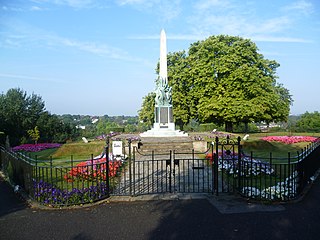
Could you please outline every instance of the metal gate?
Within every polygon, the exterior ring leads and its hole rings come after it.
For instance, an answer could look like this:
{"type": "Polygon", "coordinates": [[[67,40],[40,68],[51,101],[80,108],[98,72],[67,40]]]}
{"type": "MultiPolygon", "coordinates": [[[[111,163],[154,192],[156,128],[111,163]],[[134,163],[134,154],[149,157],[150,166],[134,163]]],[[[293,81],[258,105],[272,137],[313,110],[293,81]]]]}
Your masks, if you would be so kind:
{"type": "Polygon", "coordinates": [[[164,153],[141,153],[137,147],[131,147],[130,141],[128,148],[128,157],[121,169],[117,177],[110,179],[110,190],[112,195],[137,195],[167,193],[214,193],[235,191],[236,176],[230,175],[231,171],[237,172],[240,143],[240,140],[232,141],[228,136],[226,140],[221,141],[217,138],[209,146],[208,151],[200,153],[193,150],[186,152],[169,151],[164,153]]]}

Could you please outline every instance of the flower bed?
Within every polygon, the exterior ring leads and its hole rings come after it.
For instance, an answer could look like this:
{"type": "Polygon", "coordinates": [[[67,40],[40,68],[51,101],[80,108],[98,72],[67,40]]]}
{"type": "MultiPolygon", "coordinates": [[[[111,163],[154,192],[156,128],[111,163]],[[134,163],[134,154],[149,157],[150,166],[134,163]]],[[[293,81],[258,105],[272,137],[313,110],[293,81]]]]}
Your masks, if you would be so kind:
{"type": "Polygon", "coordinates": [[[37,152],[48,149],[54,148],[58,148],[63,144],[53,143],[40,143],[36,144],[23,144],[12,148],[12,151],[18,151],[33,152],[37,152]]]}
{"type": "MultiPolygon", "coordinates": [[[[273,173],[274,173],[274,168],[273,170],[268,162],[267,162],[255,159],[251,159],[251,158],[242,154],[241,157],[242,164],[241,175],[244,176],[248,176],[252,175],[256,176],[263,173],[269,175],[273,173]]],[[[224,171],[228,174],[230,174],[237,175],[239,171],[238,170],[239,166],[238,161],[238,155],[237,153],[233,153],[226,151],[222,152],[219,152],[218,161],[218,170],[220,171],[224,171]]],[[[210,160],[210,163],[212,163],[212,155],[213,154],[209,153],[206,155],[206,159],[210,160]]]]}
{"type": "Polygon", "coordinates": [[[95,201],[103,198],[103,197],[108,195],[108,190],[104,182],[99,183],[99,185],[92,186],[85,188],[74,188],[71,190],[62,190],[55,186],[41,180],[37,182],[34,180],[34,187],[35,191],[34,195],[35,199],[41,203],[48,205],[75,205],[83,203],[87,203],[95,201]]]}
{"type": "Polygon", "coordinates": [[[286,144],[290,144],[302,142],[314,142],[318,139],[316,137],[304,136],[269,136],[261,138],[262,140],[270,142],[281,142],[286,144]]]}
{"type": "MultiPolygon", "coordinates": [[[[247,197],[254,198],[258,198],[268,200],[286,200],[291,199],[295,197],[297,193],[297,187],[298,175],[296,171],[290,176],[278,182],[274,185],[267,187],[261,182],[270,179],[277,179],[277,173],[274,168],[277,166],[272,165],[268,162],[263,161],[246,156],[242,154],[241,157],[241,176],[243,177],[245,185],[241,188],[241,193],[247,197]],[[254,186],[251,184],[253,183],[257,184],[254,186]],[[264,176],[268,176],[267,178],[264,176]],[[263,189],[259,188],[262,187],[263,189]]],[[[238,154],[233,154],[229,152],[225,151],[223,152],[219,152],[218,161],[218,171],[224,172],[229,177],[237,178],[239,174],[238,154]]],[[[212,164],[212,153],[207,153],[206,157],[212,164]]]]}
{"type": "Polygon", "coordinates": [[[255,198],[259,198],[269,200],[284,200],[291,199],[295,197],[297,193],[297,186],[298,174],[296,170],[292,175],[288,177],[282,182],[277,182],[277,184],[273,186],[268,187],[260,191],[260,190],[254,187],[243,187],[241,191],[241,193],[248,197],[255,198]]]}
{"type": "MultiPolygon", "coordinates": [[[[92,179],[90,178],[106,180],[106,158],[104,157],[94,159],[81,162],[71,169],[64,177],[65,181],[71,182],[75,180],[76,178],[85,179],[92,179]]],[[[115,177],[119,168],[123,165],[121,160],[110,160],[109,163],[109,176],[111,177],[115,177]]]]}

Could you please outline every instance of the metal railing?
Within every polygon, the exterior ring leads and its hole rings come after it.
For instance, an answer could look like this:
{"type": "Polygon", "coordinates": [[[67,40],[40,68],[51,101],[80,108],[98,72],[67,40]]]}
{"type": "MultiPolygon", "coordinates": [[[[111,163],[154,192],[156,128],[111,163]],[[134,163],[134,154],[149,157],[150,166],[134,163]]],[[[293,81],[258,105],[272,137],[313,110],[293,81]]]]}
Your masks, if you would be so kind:
{"type": "MultiPolygon", "coordinates": [[[[211,147],[211,156],[198,155],[193,150],[190,155],[173,151],[163,154],[144,154],[140,160],[136,155],[140,154],[138,149],[132,146],[129,140],[126,153],[128,157],[126,161],[111,160],[109,156],[109,144],[108,140],[104,153],[99,157],[94,158],[93,156],[83,160],[74,160],[73,157],[66,161],[33,159],[25,155],[0,147],[0,168],[14,185],[18,185],[33,199],[42,204],[57,206],[63,206],[76,205],[93,202],[107,198],[111,195],[129,195],[150,194],[168,192],[199,192],[215,194],[226,192],[238,192],[245,197],[265,201],[288,201],[299,197],[309,183],[313,181],[320,166],[320,143],[319,139],[292,157],[289,153],[286,159],[273,158],[272,154],[267,158],[255,157],[252,152],[249,156],[242,153],[239,142],[234,142],[234,146],[230,145],[229,141],[219,150],[219,146],[211,147]]],[[[223,144],[217,139],[215,144],[223,144]]]]}
{"type": "Polygon", "coordinates": [[[308,184],[315,180],[316,176],[315,175],[320,167],[320,141],[318,140],[310,144],[295,156],[293,158],[289,152],[287,158],[274,158],[271,152],[268,158],[255,158],[252,152],[249,156],[242,155],[239,167],[233,171],[238,171],[237,174],[240,173],[240,184],[237,186],[240,193],[245,197],[263,200],[274,201],[287,201],[298,198],[301,195],[308,184]]]}
{"type": "Polygon", "coordinates": [[[115,176],[117,169],[113,168],[118,162],[109,161],[108,147],[100,157],[95,158],[92,156],[87,160],[74,160],[72,156],[69,161],[53,161],[52,158],[46,161],[42,160],[33,159],[23,154],[10,151],[2,147],[0,149],[0,155],[2,164],[0,168],[9,179],[12,184],[17,185],[34,200],[42,204],[54,206],[62,206],[77,205],[94,202],[109,197],[110,188],[109,181],[109,175],[115,176]]]}

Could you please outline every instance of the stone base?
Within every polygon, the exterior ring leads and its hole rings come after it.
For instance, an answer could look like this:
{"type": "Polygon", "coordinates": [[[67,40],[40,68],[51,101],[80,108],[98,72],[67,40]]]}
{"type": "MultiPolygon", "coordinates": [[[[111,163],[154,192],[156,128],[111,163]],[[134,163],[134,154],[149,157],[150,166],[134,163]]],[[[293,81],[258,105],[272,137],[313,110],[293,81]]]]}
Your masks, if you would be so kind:
{"type": "Polygon", "coordinates": [[[159,129],[152,128],[152,129],[140,134],[141,137],[187,137],[188,135],[188,134],[179,130],[175,130],[168,128],[157,128],[159,129]]]}

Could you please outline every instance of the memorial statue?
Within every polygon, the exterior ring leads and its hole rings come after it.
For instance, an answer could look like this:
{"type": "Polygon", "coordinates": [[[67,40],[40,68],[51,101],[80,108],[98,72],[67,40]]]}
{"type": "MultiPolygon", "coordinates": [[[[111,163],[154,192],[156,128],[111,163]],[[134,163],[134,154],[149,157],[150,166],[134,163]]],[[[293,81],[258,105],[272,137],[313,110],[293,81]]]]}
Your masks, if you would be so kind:
{"type": "Polygon", "coordinates": [[[171,87],[169,86],[167,81],[159,76],[156,81],[156,87],[155,94],[156,92],[155,102],[157,106],[167,106],[172,104],[172,98],[171,87]]]}

